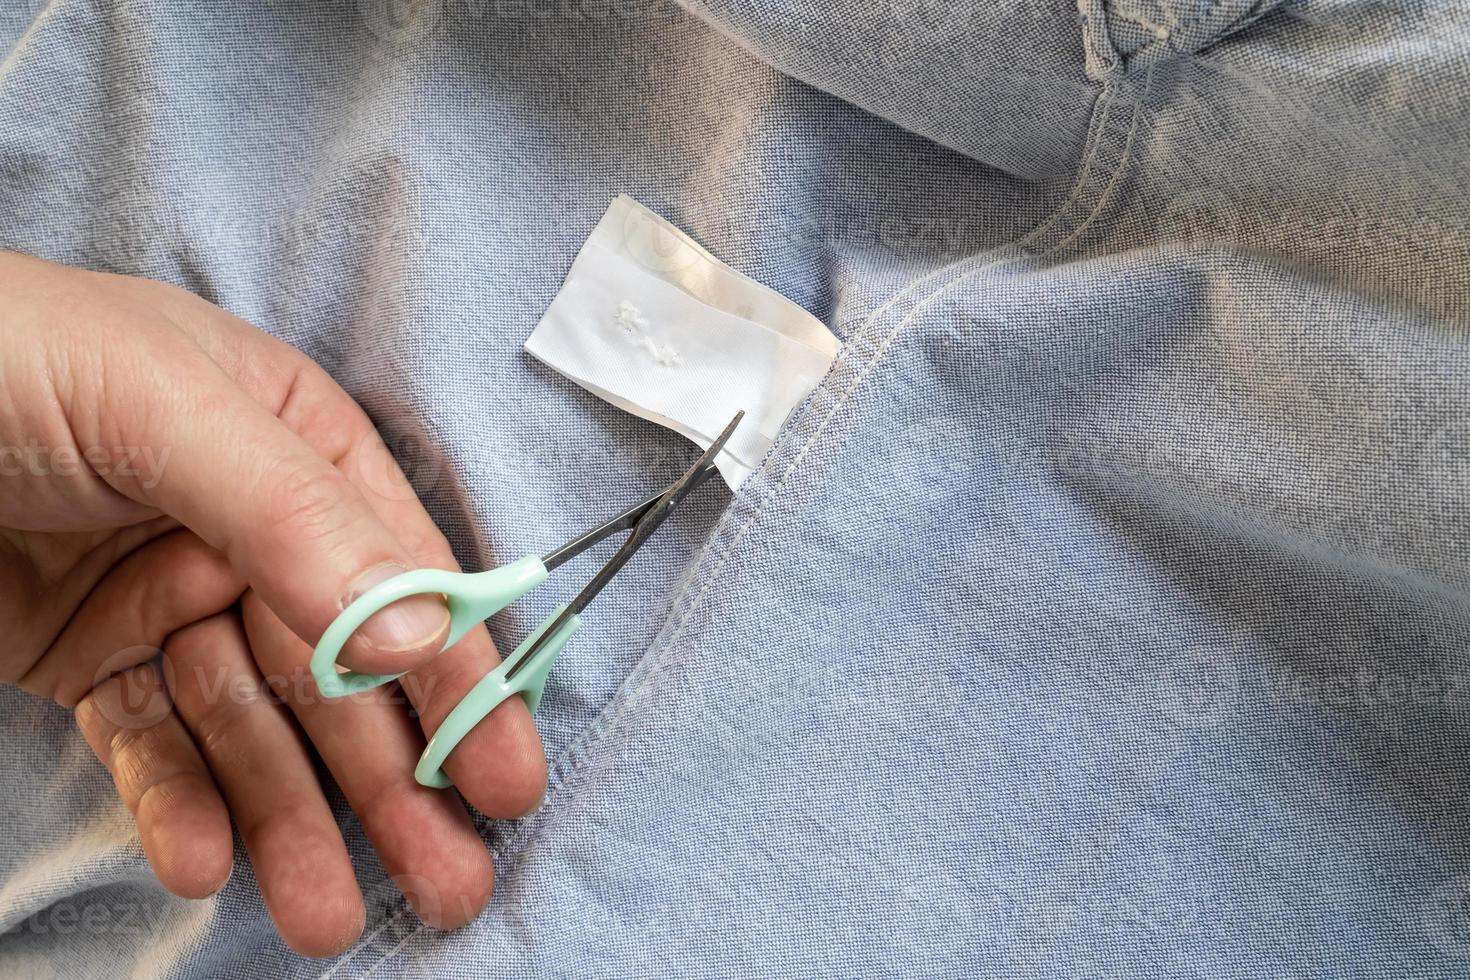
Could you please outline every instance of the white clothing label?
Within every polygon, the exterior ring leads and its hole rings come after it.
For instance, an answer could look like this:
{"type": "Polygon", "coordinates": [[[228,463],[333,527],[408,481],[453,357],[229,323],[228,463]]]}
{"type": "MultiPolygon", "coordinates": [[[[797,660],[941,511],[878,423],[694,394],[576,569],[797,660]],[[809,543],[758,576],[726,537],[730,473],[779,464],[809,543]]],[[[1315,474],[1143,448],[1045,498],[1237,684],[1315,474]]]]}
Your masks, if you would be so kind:
{"type": "Polygon", "coordinates": [[[618,407],[666,426],[707,447],[739,409],[747,413],[716,462],[728,485],[736,488],[763,458],[789,414],[822,380],[836,356],[840,344],[823,324],[796,304],[724,265],[682,232],[623,194],[611,205],[576,258],[562,288],[527,341],[524,349],[547,365],[618,407]]]}

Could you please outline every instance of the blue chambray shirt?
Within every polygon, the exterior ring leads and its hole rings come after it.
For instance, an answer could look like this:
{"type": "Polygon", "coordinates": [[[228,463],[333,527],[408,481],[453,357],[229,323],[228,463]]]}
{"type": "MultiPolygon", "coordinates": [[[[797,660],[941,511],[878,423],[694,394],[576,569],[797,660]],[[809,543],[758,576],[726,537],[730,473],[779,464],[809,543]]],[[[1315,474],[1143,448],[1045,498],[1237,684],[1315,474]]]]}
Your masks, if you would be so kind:
{"type": "MultiPolygon", "coordinates": [[[[365,938],[336,962],[299,960],[278,941],[246,864],[214,899],[186,903],[154,883],[125,811],[62,708],[0,690],[0,975],[475,976],[1452,977],[1470,976],[1470,6],[1460,0],[1043,0],[948,4],[922,0],[456,0],[197,4],[180,0],[8,0],[0,5],[0,247],[183,285],[310,352],[374,415],[468,567],[534,551],[673,477],[687,455],[677,436],[608,407],[520,350],[588,232],[618,192],[648,203],[729,263],[820,316],[845,343],[840,359],[736,496],[707,494],[616,581],[558,666],[539,717],[553,769],[546,805],[522,822],[483,825],[501,875],[493,904],[477,922],[450,935],[423,930],[382,874],[350,812],[339,810],[371,902],[365,938]]],[[[491,623],[502,648],[549,612],[550,592],[491,623]]]]}

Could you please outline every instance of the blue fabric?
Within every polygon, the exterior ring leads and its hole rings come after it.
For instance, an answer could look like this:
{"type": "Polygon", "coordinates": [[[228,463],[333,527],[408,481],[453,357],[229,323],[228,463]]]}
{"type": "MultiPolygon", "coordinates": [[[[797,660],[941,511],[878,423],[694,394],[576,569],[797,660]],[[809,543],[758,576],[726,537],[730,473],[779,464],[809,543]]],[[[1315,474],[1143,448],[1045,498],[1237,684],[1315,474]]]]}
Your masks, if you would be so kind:
{"type": "MultiPolygon", "coordinates": [[[[0,973],[207,976],[940,974],[971,977],[1464,977],[1470,970],[1470,563],[1470,9],[1462,2],[1096,0],[944,5],[915,0],[501,3],[10,2],[0,22],[0,247],[182,284],[312,353],[373,413],[469,567],[520,556],[673,477],[689,452],[671,433],[619,413],[527,358],[520,347],[609,199],[625,191],[683,227],[723,259],[822,316],[846,344],[837,364],[739,494],[703,496],[611,588],[557,667],[539,717],[553,771],[547,803],[527,820],[483,827],[501,875],[493,906],[472,926],[446,936],[418,928],[342,810],[372,908],[364,941],[334,964],[298,960],[276,940],[247,866],[211,901],[187,904],[154,885],[124,811],[63,710],[4,690],[0,748],[7,760],[0,866],[0,973]]],[[[491,624],[502,647],[536,623],[558,596],[548,589],[491,624]]]]}

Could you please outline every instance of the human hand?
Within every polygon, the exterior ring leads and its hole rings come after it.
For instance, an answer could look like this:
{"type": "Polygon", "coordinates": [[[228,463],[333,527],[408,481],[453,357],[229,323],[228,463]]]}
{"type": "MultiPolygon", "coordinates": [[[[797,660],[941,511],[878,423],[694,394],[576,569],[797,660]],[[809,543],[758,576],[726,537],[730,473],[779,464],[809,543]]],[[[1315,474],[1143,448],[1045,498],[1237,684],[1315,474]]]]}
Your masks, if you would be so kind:
{"type": "MultiPolygon", "coordinates": [[[[180,896],[203,897],[221,888],[232,867],[232,814],[270,910],[286,943],[308,956],[340,952],[359,936],[366,914],[350,861],[301,735],[311,741],[351,804],[387,869],[427,924],[445,929],[471,920],[488,900],[494,877],[489,855],[459,799],[418,785],[411,773],[425,741],[457,701],[499,659],[482,625],[438,658],[449,625],[439,597],[407,599],[374,616],[354,637],[340,660],[357,670],[408,673],[400,684],[329,703],[319,695],[307,669],[311,646],[349,600],[377,581],[414,567],[457,568],[451,552],[362,410],[310,359],[196,296],[159,282],[86,272],[0,251],[0,620],[12,625],[0,655],[0,679],[75,709],[78,724],[135,817],[146,855],[163,884],[180,896]]],[[[467,801],[491,817],[519,816],[538,805],[547,773],[535,727],[521,699],[510,699],[479,725],[451,756],[445,768],[467,801]]]]}

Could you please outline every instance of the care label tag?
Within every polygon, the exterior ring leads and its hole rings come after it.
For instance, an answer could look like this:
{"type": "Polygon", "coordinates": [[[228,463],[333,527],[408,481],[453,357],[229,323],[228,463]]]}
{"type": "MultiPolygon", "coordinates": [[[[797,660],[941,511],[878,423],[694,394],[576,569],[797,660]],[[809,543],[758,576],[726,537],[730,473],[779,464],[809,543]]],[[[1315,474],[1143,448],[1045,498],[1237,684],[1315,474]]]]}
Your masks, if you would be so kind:
{"type": "Polygon", "coordinates": [[[791,411],[821,382],[839,351],[839,343],[823,323],[786,298],[721,263],[688,236],[624,194],[615,199],[579,253],[562,287],[524,346],[532,356],[618,407],[670,428],[706,448],[740,409],[747,415],[715,462],[728,485],[736,488],[762,460],[791,411]]]}

